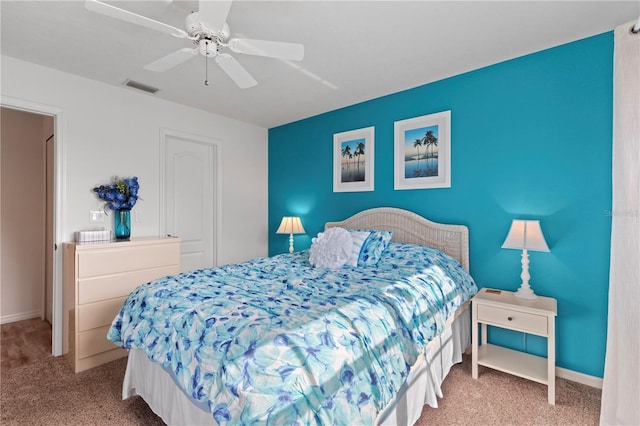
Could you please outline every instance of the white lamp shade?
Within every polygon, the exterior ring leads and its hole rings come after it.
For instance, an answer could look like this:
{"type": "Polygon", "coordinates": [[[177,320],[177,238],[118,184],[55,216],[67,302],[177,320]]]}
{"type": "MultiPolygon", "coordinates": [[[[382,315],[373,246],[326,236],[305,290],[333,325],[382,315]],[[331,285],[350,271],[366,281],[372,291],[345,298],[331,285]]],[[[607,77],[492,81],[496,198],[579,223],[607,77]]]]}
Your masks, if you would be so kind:
{"type": "Polygon", "coordinates": [[[280,225],[276,233],[281,234],[302,234],[306,233],[302,225],[299,217],[283,217],[280,225]]]}
{"type": "Polygon", "coordinates": [[[523,220],[513,219],[509,232],[501,248],[516,249],[548,252],[550,251],[540,227],[540,222],[537,220],[523,220]]]}

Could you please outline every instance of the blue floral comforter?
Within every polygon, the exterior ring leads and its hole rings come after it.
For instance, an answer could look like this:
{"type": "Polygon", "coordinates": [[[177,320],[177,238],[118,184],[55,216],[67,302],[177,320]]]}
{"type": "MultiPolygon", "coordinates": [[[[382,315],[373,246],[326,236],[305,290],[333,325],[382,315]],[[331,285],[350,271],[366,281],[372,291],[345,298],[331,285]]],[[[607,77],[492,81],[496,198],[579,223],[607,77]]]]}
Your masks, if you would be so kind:
{"type": "Polygon", "coordinates": [[[141,286],[130,295],[111,327],[107,337],[121,347],[140,349],[174,375],[174,379],[193,400],[207,404],[215,420],[222,424],[372,424],[380,411],[393,399],[425,345],[443,330],[447,318],[478,290],[472,279],[456,261],[440,252],[426,247],[391,242],[376,267],[360,268],[346,266],[336,270],[311,268],[306,251],[166,277],[141,286]]]}

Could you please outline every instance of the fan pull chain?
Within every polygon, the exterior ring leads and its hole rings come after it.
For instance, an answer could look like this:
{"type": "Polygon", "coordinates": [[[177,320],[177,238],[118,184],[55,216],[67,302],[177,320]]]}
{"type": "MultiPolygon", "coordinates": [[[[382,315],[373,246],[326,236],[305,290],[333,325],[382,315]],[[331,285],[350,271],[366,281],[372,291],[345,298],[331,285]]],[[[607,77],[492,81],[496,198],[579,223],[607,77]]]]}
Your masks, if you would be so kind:
{"type": "Polygon", "coordinates": [[[205,44],[206,49],[205,50],[205,56],[204,54],[205,60],[205,78],[204,85],[207,86],[209,85],[208,76],[208,57],[209,53],[208,48],[208,41],[206,41],[205,44]]]}

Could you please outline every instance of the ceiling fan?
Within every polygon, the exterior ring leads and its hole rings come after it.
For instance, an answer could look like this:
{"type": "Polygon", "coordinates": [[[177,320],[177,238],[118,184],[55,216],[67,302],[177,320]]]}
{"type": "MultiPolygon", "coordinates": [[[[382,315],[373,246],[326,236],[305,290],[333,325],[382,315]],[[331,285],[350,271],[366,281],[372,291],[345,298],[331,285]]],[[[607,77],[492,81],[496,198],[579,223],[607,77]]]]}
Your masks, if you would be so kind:
{"type": "MultiPolygon", "coordinates": [[[[300,61],[304,58],[304,46],[301,44],[242,38],[230,38],[230,31],[226,21],[232,2],[203,0],[199,0],[199,11],[189,14],[185,20],[185,30],[164,23],[114,6],[97,0],[85,0],[85,6],[88,10],[158,31],[176,37],[190,40],[197,46],[193,48],[182,48],[144,66],[147,70],[159,72],[165,71],[182,63],[195,56],[202,55],[206,58],[213,58],[226,74],[241,88],[250,88],[258,83],[251,75],[235,58],[225,51],[226,49],[237,53],[300,61]]],[[[205,86],[209,81],[205,79],[205,86]]]]}

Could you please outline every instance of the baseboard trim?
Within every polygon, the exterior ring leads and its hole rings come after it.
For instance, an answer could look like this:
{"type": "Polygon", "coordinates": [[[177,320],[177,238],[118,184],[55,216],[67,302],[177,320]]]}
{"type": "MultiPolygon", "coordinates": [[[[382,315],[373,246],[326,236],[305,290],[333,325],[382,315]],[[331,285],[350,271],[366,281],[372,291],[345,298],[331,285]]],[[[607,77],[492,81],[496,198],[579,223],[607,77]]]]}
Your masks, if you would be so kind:
{"type": "Polygon", "coordinates": [[[35,311],[33,311],[1,316],[0,317],[0,324],[4,324],[19,321],[35,318],[41,317],[42,313],[39,309],[35,311]]]}
{"type": "Polygon", "coordinates": [[[603,385],[603,379],[598,377],[592,376],[567,369],[559,367],[556,367],[556,376],[564,379],[579,383],[590,386],[595,388],[602,389],[603,385]]]}

